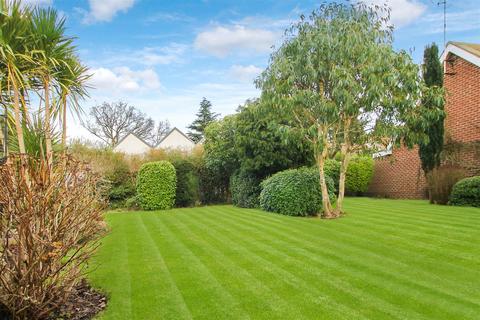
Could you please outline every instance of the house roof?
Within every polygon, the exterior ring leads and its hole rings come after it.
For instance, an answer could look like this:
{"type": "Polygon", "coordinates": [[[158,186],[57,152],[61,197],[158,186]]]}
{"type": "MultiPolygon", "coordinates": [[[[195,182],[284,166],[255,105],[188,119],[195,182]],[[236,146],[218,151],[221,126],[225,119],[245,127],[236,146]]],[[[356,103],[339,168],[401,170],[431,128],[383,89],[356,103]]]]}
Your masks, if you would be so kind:
{"type": "Polygon", "coordinates": [[[480,67],[480,44],[461,42],[456,42],[452,41],[447,43],[447,45],[443,53],[440,60],[445,61],[449,53],[452,53],[458,56],[475,65],[480,67]]]}
{"type": "Polygon", "coordinates": [[[186,138],[186,139],[194,144],[196,143],[192,140],[180,130],[176,127],[174,127],[169,133],[164,136],[156,146],[157,147],[169,136],[175,131],[179,132],[180,134],[186,138]]]}
{"type": "Polygon", "coordinates": [[[127,134],[121,139],[119,141],[114,147],[113,149],[114,149],[124,141],[127,137],[131,135],[133,136],[151,148],[153,148],[153,147],[150,143],[146,142],[146,141],[134,133],[132,132],[130,132],[127,134]]]}

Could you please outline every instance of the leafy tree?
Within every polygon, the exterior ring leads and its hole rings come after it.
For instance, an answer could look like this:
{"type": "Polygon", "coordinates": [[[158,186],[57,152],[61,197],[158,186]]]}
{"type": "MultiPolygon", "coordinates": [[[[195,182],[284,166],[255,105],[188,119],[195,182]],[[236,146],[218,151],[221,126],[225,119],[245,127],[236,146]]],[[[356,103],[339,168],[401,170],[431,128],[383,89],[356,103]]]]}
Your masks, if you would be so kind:
{"type": "Polygon", "coordinates": [[[218,172],[221,175],[228,178],[232,175],[234,171],[238,169],[240,165],[237,151],[235,145],[235,140],[237,120],[238,115],[231,115],[223,117],[223,119],[214,121],[207,126],[205,130],[205,141],[204,145],[205,155],[205,163],[207,167],[218,172]]]}
{"type": "MultiPolygon", "coordinates": [[[[445,116],[443,113],[438,119],[431,121],[425,129],[425,131],[429,138],[427,143],[424,142],[419,144],[419,158],[420,156],[423,171],[427,174],[433,169],[440,165],[440,156],[443,149],[444,141],[444,120],[445,116]]],[[[437,44],[433,43],[425,48],[423,64],[423,79],[427,87],[443,87],[443,67],[439,58],[439,52],[437,44]]],[[[422,102],[425,108],[430,109],[439,107],[443,110],[443,105],[439,106],[424,98],[422,102]]]]}
{"type": "Polygon", "coordinates": [[[187,134],[195,143],[199,142],[204,136],[205,129],[208,125],[210,123],[217,119],[219,115],[211,110],[212,106],[211,102],[204,97],[200,103],[200,107],[199,111],[196,115],[197,117],[188,128],[190,130],[187,134]]]}
{"type": "MultiPolygon", "coordinates": [[[[339,216],[343,211],[343,201],[345,190],[345,177],[351,156],[359,147],[376,145],[387,137],[392,137],[397,143],[401,141],[409,146],[422,139],[427,139],[422,131],[427,121],[438,117],[438,109],[424,110],[418,104],[422,91],[418,68],[405,51],[395,52],[392,47],[392,27],[388,27],[389,8],[376,6],[370,7],[360,3],[352,5],[331,3],[323,5],[307,18],[302,16],[300,21],[287,30],[284,43],[271,57],[270,65],[263,73],[257,83],[262,90],[262,97],[274,107],[293,114],[297,122],[292,131],[299,131],[312,146],[319,171],[324,217],[331,218],[339,216]],[[337,206],[334,210],[330,201],[324,171],[325,162],[334,150],[340,150],[341,163],[337,206]]],[[[444,95],[434,90],[424,92],[434,103],[441,103],[444,95]]]]}
{"type": "Polygon", "coordinates": [[[68,58],[72,56],[74,52],[73,39],[65,36],[65,18],[59,18],[56,10],[49,8],[38,8],[34,10],[32,17],[32,32],[33,48],[31,52],[33,60],[36,62],[35,68],[35,72],[38,77],[39,85],[43,90],[43,96],[45,124],[45,140],[47,160],[51,161],[53,153],[50,129],[53,110],[52,105],[52,86],[54,85],[55,77],[59,67],[68,65],[69,61],[68,58]]]}
{"type": "Polygon", "coordinates": [[[0,67],[2,76],[0,76],[1,103],[8,106],[13,106],[15,131],[17,135],[18,144],[20,153],[24,154],[26,150],[24,141],[23,126],[27,121],[28,113],[25,109],[23,114],[21,108],[26,108],[26,106],[21,98],[23,92],[28,89],[28,78],[32,71],[33,60],[31,60],[29,47],[31,30],[31,12],[30,8],[21,6],[19,1],[0,0],[0,67]]]}
{"type": "Polygon", "coordinates": [[[290,113],[279,113],[261,100],[246,101],[248,102],[238,110],[240,110],[236,117],[235,142],[236,157],[240,164],[241,170],[249,173],[255,175],[259,180],[277,172],[290,168],[298,167],[312,164],[312,149],[302,138],[297,132],[282,132],[279,128],[292,124],[295,120],[290,113]]]}
{"type": "Polygon", "coordinates": [[[115,146],[121,138],[130,133],[133,133],[144,140],[148,140],[154,130],[155,124],[153,120],[137,109],[135,107],[120,101],[121,102],[111,103],[105,102],[92,108],[90,112],[91,120],[88,120],[82,124],[88,131],[99,138],[110,146],[115,146]]]}
{"type": "Polygon", "coordinates": [[[62,136],[61,140],[64,153],[66,150],[67,124],[67,112],[69,107],[72,114],[75,115],[79,115],[82,111],[79,101],[88,95],[86,88],[86,83],[91,75],[87,73],[88,69],[86,66],[82,65],[78,57],[74,56],[66,58],[66,63],[60,65],[56,73],[58,101],[58,111],[61,115],[62,121],[62,136]]]}

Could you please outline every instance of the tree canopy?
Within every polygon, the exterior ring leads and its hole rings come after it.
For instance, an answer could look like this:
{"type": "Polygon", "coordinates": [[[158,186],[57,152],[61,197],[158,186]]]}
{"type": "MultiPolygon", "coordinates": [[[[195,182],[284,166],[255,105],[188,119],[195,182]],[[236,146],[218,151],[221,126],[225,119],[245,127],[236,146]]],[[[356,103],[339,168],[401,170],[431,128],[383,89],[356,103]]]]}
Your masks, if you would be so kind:
{"type": "Polygon", "coordinates": [[[205,128],[212,122],[217,119],[219,115],[211,110],[212,106],[211,102],[204,97],[200,103],[200,107],[198,112],[196,115],[197,118],[187,128],[191,130],[187,134],[195,143],[199,142],[204,136],[205,128]]]}
{"type": "Polygon", "coordinates": [[[390,10],[386,7],[357,4],[342,4],[330,3],[322,5],[308,17],[302,16],[300,21],[287,30],[283,44],[272,54],[269,66],[262,74],[257,83],[262,90],[262,98],[274,108],[279,108],[294,115],[296,122],[290,129],[301,132],[305,140],[311,144],[319,170],[322,195],[324,216],[329,218],[341,215],[345,186],[345,175],[351,155],[358,148],[366,146],[373,147],[387,139],[410,146],[419,141],[428,139],[423,132],[429,120],[438,118],[438,108],[425,109],[418,103],[423,93],[436,104],[443,101],[443,95],[436,91],[423,91],[419,70],[405,51],[396,52],[392,46],[392,27],[388,26],[390,10]],[[325,182],[324,167],[325,161],[335,150],[340,150],[342,165],[340,173],[339,190],[336,211],[332,207],[325,182]]]}
{"type": "Polygon", "coordinates": [[[170,129],[169,120],[161,121],[155,127],[155,121],[133,106],[129,105],[124,102],[120,101],[115,103],[104,102],[100,105],[92,107],[90,111],[90,118],[81,124],[91,133],[110,146],[114,146],[125,136],[130,133],[133,133],[142,139],[148,142],[152,145],[156,145],[170,129]]]}

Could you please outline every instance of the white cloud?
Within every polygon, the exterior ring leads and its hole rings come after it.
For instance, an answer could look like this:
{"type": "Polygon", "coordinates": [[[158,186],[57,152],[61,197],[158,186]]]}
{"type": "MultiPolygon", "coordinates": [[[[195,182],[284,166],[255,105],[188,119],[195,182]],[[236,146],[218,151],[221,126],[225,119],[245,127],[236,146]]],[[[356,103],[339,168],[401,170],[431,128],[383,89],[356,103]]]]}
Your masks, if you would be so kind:
{"type": "Polygon", "coordinates": [[[228,26],[230,27],[218,26],[210,30],[204,31],[198,34],[195,40],[194,45],[196,49],[203,51],[218,57],[224,57],[232,52],[241,51],[268,52],[278,37],[278,34],[265,29],[259,29],[249,28],[240,25],[228,26]]]}
{"type": "Polygon", "coordinates": [[[141,51],[137,53],[140,59],[140,62],[147,65],[154,65],[163,64],[161,65],[169,64],[181,61],[181,57],[185,52],[188,46],[181,44],[173,43],[168,46],[159,48],[145,48],[141,51]]]}
{"type": "Polygon", "coordinates": [[[89,83],[92,87],[99,90],[119,92],[123,92],[125,91],[130,92],[147,89],[159,89],[161,86],[158,76],[154,70],[148,69],[138,71],[134,71],[127,67],[120,67],[112,69],[104,68],[91,69],[92,77],[89,83]]]}
{"type": "MultiPolygon", "coordinates": [[[[480,10],[476,9],[477,10],[472,10],[456,12],[451,12],[447,13],[447,33],[454,32],[458,32],[474,30],[480,29],[480,10]]],[[[422,21],[427,27],[423,29],[425,33],[430,34],[443,33],[443,13],[433,13],[425,16],[422,21]]]]}
{"type": "Polygon", "coordinates": [[[129,10],[134,4],[135,0],[88,0],[90,9],[86,14],[85,12],[84,23],[103,22],[107,21],[111,21],[115,15],[119,12],[125,12],[129,10]]]}
{"type": "Polygon", "coordinates": [[[424,4],[417,0],[366,0],[365,3],[373,5],[377,5],[382,6],[385,2],[391,9],[391,18],[390,22],[396,27],[401,27],[410,24],[416,20],[425,12],[426,8],[424,4]]]}
{"type": "Polygon", "coordinates": [[[262,69],[257,67],[253,65],[244,66],[240,65],[233,65],[230,69],[230,74],[236,79],[242,81],[251,81],[254,79],[261,73],[262,69]]]}

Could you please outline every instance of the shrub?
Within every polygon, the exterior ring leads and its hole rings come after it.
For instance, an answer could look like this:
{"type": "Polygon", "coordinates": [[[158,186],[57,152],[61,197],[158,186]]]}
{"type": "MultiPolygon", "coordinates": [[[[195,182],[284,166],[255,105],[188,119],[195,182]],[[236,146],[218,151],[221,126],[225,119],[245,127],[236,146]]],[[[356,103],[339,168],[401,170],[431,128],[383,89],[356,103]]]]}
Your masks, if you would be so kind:
{"type": "Polygon", "coordinates": [[[87,261],[96,248],[96,243],[104,228],[104,223],[102,219],[103,202],[100,196],[98,177],[83,164],[72,159],[59,157],[50,170],[45,161],[25,157],[11,156],[8,163],[0,168],[0,312],[3,307],[16,319],[46,319],[63,304],[72,292],[72,288],[79,282],[84,275],[87,261]]]}
{"type": "Polygon", "coordinates": [[[141,166],[137,176],[137,194],[139,203],[142,209],[147,210],[154,210],[169,209],[173,207],[175,201],[176,183],[176,174],[174,166],[169,162],[163,161],[145,163],[141,166]]]}
{"type": "Polygon", "coordinates": [[[179,159],[172,162],[173,166],[175,167],[177,178],[176,192],[175,203],[176,207],[185,207],[194,206],[198,200],[198,179],[195,168],[193,164],[187,160],[183,159],[179,159]]]}
{"type": "Polygon", "coordinates": [[[199,196],[201,204],[206,204],[227,203],[229,200],[229,177],[224,175],[219,171],[209,167],[205,165],[203,161],[197,165],[197,171],[199,179],[199,196]]]}
{"type": "Polygon", "coordinates": [[[239,171],[231,177],[230,182],[230,190],[232,199],[232,203],[236,206],[246,208],[255,208],[259,206],[259,197],[261,189],[260,185],[260,181],[254,176],[248,173],[243,171],[239,171]]]}
{"type": "Polygon", "coordinates": [[[339,161],[335,159],[327,159],[325,162],[324,168],[324,172],[326,176],[328,176],[332,179],[334,184],[335,190],[338,190],[340,171],[340,167],[341,165],[339,161]]]}
{"type": "MultiPolygon", "coordinates": [[[[260,205],[263,210],[280,213],[285,215],[300,216],[316,215],[321,211],[322,205],[322,200],[318,170],[315,168],[301,168],[299,169],[289,169],[275,174],[261,183],[262,189],[260,196],[260,205]]],[[[331,198],[333,198],[335,192],[332,179],[327,176],[326,178],[331,198]]]]}
{"type": "Polygon", "coordinates": [[[110,172],[107,172],[105,178],[109,181],[110,185],[110,189],[108,195],[109,201],[112,203],[124,202],[127,199],[135,195],[135,188],[133,176],[130,172],[129,168],[126,162],[122,161],[118,161],[113,163],[112,167],[110,172]]]}
{"type": "Polygon", "coordinates": [[[434,169],[428,173],[427,178],[430,202],[438,204],[447,204],[453,187],[458,181],[465,177],[465,170],[459,167],[450,165],[446,165],[434,169]]]}
{"type": "Polygon", "coordinates": [[[480,207],[480,176],[476,176],[474,177],[466,178],[459,181],[455,184],[451,192],[449,204],[453,205],[462,206],[467,206],[480,207]]]}
{"type": "Polygon", "coordinates": [[[133,196],[129,198],[125,201],[124,207],[127,209],[133,210],[137,210],[140,209],[140,205],[139,205],[137,196],[133,196]]]}
{"type": "Polygon", "coordinates": [[[374,165],[374,161],[372,157],[368,156],[358,156],[351,159],[348,166],[347,170],[345,186],[346,191],[350,193],[358,193],[367,192],[369,184],[373,176],[374,165]]]}

